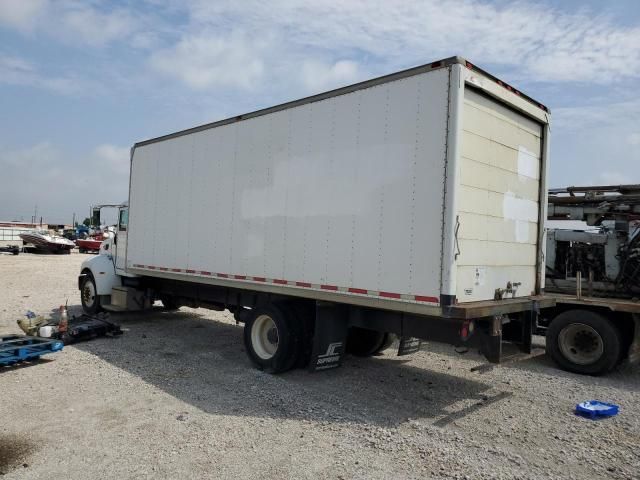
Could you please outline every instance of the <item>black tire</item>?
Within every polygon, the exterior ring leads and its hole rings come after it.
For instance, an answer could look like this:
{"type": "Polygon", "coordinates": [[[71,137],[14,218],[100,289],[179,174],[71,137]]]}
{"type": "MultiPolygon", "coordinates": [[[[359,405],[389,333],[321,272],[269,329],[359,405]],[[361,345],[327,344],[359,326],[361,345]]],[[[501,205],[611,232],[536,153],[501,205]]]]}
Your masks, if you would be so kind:
{"type": "Polygon", "coordinates": [[[396,335],[395,335],[391,333],[385,333],[385,337],[381,345],[375,353],[376,354],[382,353],[385,350],[392,346],[393,343],[396,339],[396,335]]]}
{"type": "Polygon", "coordinates": [[[165,310],[173,311],[178,310],[181,306],[176,300],[174,297],[168,295],[164,295],[160,297],[160,301],[161,301],[165,310]]]}
{"type": "Polygon", "coordinates": [[[608,372],[616,366],[621,355],[622,342],[620,333],[613,323],[605,316],[592,311],[575,309],[563,312],[554,318],[549,325],[546,335],[546,352],[560,368],[575,373],[591,375],[601,375],[608,372]]]}
{"type": "MultiPolygon", "coordinates": [[[[371,356],[382,351],[391,344],[387,345],[390,335],[386,333],[358,327],[351,327],[348,332],[346,348],[346,352],[357,356],[366,357],[371,356]]],[[[393,340],[391,337],[391,343],[393,340]]]]}
{"type": "Polygon", "coordinates": [[[94,277],[91,272],[85,272],[85,276],[83,278],[80,291],[81,295],[81,302],[84,311],[89,314],[94,314],[102,311],[100,297],[97,293],[96,283],[94,277]]]}
{"type": "Polygon", "coordinates": [[[244,342],[247,354],[252,363],[259,369],[275,374],[285,372],[293,368],[296,364],[301,354],[302,344],[300,333],[293,314],[285,305],[270,305],[253,308],[245,323],[244,330],[244,342]]]}

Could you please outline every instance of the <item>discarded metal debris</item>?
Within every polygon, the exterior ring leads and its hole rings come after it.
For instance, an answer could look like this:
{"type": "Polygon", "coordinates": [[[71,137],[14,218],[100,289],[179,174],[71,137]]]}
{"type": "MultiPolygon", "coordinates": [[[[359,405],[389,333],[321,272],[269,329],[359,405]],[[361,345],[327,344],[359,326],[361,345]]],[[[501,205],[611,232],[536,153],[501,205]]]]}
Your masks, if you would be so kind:
{"type": "Polygon", "coordinates": [[[66,344],[90,340],[97,337],[104,336],[117,336],[123,333],[119,325],[108,321],[109,314],[105,312],[95,315],[82,314],[80,317],[72,316],[68,323],[67,332],[59,334],[59,338],[66,344]]]}
{"type": "Polygon", "coordinates": [[[68,318],[66,307],[61,307],[60,319],[46,319],[42,316],[38,316],[34,313],[30,311],[26,313],[26,318],[18,320],[17,322],[21,329],[28,335],[61,340],[66,344],[90,340],[97,337],[109,335],[110,336],[116,336],[122,334],[121,326],[109,321],[109,314],[105,312],[95,315],[84,314],[68,318]]]}

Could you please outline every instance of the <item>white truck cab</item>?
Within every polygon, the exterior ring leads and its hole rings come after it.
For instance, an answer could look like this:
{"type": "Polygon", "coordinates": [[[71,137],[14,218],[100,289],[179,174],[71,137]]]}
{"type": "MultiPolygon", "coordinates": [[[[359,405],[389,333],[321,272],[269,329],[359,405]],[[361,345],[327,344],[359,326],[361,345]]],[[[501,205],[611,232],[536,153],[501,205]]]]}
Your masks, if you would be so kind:
{"type": "Polygon", "coordinates": [[[83,309],[89,313],[95,313],[103,309],[112,311],[133,310],[138,310],[149,307],[152,301],[144,298],[144,294],[136,289],[129,286],[123,285],[123,279],[131,279],[134,284],[137,275],[126,272],[126,259],[128,216],[129,209],[128,204],[124,204],[118,208],[118,224],[114,235],[109,235],[102,243],[98,254],[84,261],[81,266],[81,271],[78,281],[83,309]],[[137,302],[129,298],[135,298],[137,302]]]}

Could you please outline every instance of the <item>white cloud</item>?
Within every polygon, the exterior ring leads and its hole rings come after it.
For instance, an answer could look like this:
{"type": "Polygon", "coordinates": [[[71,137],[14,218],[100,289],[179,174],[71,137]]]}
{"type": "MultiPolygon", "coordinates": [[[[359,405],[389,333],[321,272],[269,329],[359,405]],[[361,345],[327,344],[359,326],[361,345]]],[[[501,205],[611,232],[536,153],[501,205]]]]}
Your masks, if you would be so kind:
{"type": "Polygon", "coordinates": [[[302,69],[301,74],[303,83],[306,89],[310,91],[321,91],[352,83],[362,77],[358,64],[350,60],[340,60],[332,64],[314,60],[305,60],[302,65],[302,69]]]}
{"type": "Polygon", "coordinates": [[[92,84],[87,80],[81,79],[73,75],[61,76],[48,75],[44,74],[37,69],[35,65],[22,58],[3,54],[0,51],[0,85],[3,84],[41,88],[63,94],[78,94],[83,95],[88,93],[90,87],[94,93],[98,87],[92,84]]]}
{"type": "Polygon", "coordinates": [[[640,132],[633,132],[628,135],[626,140],[628,144],[635,147],[636,146],[640,146],[640,132]]]}
{"type": "Polygon", "coordinates": [[[607,171],[600,174],[598,183],[608,185],[621,185],[629,183],[629,176],[623,174],[619,172],[607,171]]]}
{"type": "Polygon", "coordinates": [[[89,151],[79,155],[72,155],[60,146],[47,141],[43,141],[22,148],[10,149],[0,146],[0,171],[2,171],[0,194],[0,220],[19,218],[29,219],[32,214],[33,206],[37,204],[39,215],[43,215],[45,221],[70,221],[73,211],[81,215],[86,212],[90,204],[109,203],[118,203],[127,198],[128,182],[128,148],[107,144],[100,145],[89,151]]]}
{"type": "Polygon", "coordinates": [[[97,1],[89,2],[74,0],[1,0],[0,5],[0,24],[27,34],[41,33],[75,46],[104,46],[117,41],[127,41],[134,36],[136,45],[146,48],[151,37],[147,29],[152,15],[141,16],[132,8],[115,7],[107,1],[97,1]]]}
{"type": "Polygon", "coordinates": [[[0,25],[4,25],[22,31],[28,31],[32,30],[43,15],[48,6],[48,0],[4,0],[0,2],[0,25]]]}
{"type": "Polygon", "coordinates": [[[104,45],[112,41],[121,40],[126,40],[135,29],[135,22],[128,10],[118,9],[108,12],[102,12],[94,8],[87,6],[81,6],[74,8],[70,8],[62,14],[62,23],[64,35],[72,39],[76,42],[80,39],[85,43],[96,46],[104,45]]]}
{"type": "Polygon", "coordinates": [[[640,100],[636,98],[616,98],[616,102],[605,98],[589,97],[587,105],[552,109],[551,176],[555,185],[609,183],[613,184],[640,183],[640,149],[634,147],[633,142],[637,140],[640,145],[640,135],[637,128],[640,123],[640,100]]]}
{"type": "MultiPolygon", "coordinates": [[[[597,128],[601,129],[605,127],[618,126],[624,131],[640,124],[640,99],[617,96],[613,102],[610,98],[590,97],[588,104],[569,107],[552,108],[553,125],[567,131],[578,131],[588,128],[597,128]]],[[[633,140],[633,135],[638,133],[632,132],[628,138],[629,142],[633,140]]]]}
{"type": "Polygon", "coordinates": [[[467,55],[472,61],[516,67],[522,73],[540,81],[569,81],[603,83],[640,76],[640,28],[615,25],[609,18],[594,15],[585,10],[568,12],[552,8],[547,5],[521,2],[502,2],[495,4],[479,0],[410,0],[403,2],[387,2],[318,0],[301,4],[295,0],[277,0],[266,2],[260,0],[224,1],[193,0],[190,5],[193,27],[212,26],[240,28],[257,36],[279,32],[285,35],[289,51],[319,49],[343,54],[356,50],[373,58],[383,58],[392,65],[409,61],[424,62],[455,54],[467,55]]]}
{"type": "Polygon", "coordinates": [[[128,175],[130,170],[130,149],[125,147],[120,147],[109,144],[104,144],[97,146],[94,150],[93,155],[96,161],[104,168],[113,170],[116,174],[124,174],[128,175]]]}
{"type": "Polygon", "coordinates": [[[195,89],[204,89],[214,87],[234,87],[249,88],[256,85],[264,73],[265,66],[261,56],[265,43],[250,39],[245,34],[237,33],[229,36],[201,33],[203,34],[183,37],[174,47],[156,52],[150,59],[150,64],[153,69],[166,75],[179,79],[188,86],[195,89]]]}

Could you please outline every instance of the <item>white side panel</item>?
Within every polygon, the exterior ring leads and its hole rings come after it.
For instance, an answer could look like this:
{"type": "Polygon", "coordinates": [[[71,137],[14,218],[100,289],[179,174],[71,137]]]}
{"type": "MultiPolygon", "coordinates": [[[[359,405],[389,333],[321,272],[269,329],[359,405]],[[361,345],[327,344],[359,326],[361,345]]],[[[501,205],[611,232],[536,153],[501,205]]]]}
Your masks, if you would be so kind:
{"type": "Polygon", "coordinates": [[[144,265],[194,275],[223,275],[243,281],[278,281],[299,282],[302,288],[327,288],[351,294],[388,295],[414,301],[439,298],[442,237],[442,212],[449,70],[445,68],[226,125],[138,147],[134,152],[131,187],[128,266],[144,265]]]}
{"type": "Polygon", "coordinates": [[[492,299],[496,288],[506,288],[507,282],[520,283],[516,296],[530,295],[535,289],[537,253],[542,136],[542,125],[471,89],[465,89],[460,176],[458,198],[460,227],[458,238],[460,253],[457,264],[457,299],[462,302],[492,299]]]}

